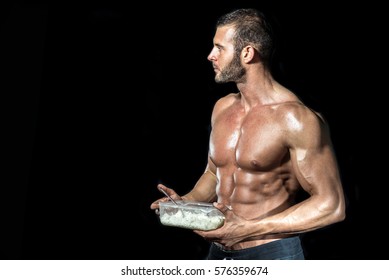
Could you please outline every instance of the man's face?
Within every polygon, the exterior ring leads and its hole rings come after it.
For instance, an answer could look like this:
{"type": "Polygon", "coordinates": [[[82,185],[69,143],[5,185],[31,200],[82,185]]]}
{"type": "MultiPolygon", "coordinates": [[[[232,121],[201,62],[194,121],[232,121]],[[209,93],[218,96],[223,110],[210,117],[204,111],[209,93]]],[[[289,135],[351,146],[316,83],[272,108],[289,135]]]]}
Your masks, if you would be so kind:
{"type": "Polygon", "coordinates": [[[234,47],[233,42],[234,31],[233,27],[229,26],[224,26],[219,28],[218,28],[214,37],[214,46],[211,52],[208,57],[208,60],[212,62],[213,67],[216,74],[215,77],[215,81],[218,83],[237,82],[241,80],[245,73],[245,69],[241,63],[239,55],[234,51],[234,47]]]}

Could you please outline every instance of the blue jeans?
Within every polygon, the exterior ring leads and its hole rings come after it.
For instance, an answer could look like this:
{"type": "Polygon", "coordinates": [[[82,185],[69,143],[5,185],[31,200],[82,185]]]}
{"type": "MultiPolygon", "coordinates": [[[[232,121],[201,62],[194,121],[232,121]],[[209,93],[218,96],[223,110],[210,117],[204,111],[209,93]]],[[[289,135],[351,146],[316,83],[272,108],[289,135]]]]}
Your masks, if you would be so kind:
{"type": "Polygon", "coordinates": [[[295,236],[274,241],[261,245],[249,248],[238,250],[225,250],[212,242],[208,255],[206,259],[211,260],[256,260],[303,260],[305,259],[300,239],[298,236],[295,236]]]}

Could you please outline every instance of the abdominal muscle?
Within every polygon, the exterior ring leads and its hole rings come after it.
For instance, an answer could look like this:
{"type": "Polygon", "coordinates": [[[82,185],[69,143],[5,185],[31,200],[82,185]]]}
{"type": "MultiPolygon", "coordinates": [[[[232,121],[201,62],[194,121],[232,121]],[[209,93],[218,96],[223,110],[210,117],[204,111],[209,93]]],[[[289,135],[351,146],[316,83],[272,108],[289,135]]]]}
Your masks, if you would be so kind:
{"type": "MultiPolygon", "coordinates": [[[[298,187],[295,180],[290,179],[284,168],[278,168],[270,172],[257,172],[245,171],[239,168],[219,168],[218,173],[220,181],[217,187],[218,202],[231,207],[235,214],[247,220],[259,220],[280,212],[290,207],[293,203],[294,195],[298,187]]],[[[286,234],[282,235],[279,234],[275,235],[269,235],[249,238],[248,240],[242,241],[232,246],[224,249],[235,250],[249,248],[291,236],[286,234]]]]}

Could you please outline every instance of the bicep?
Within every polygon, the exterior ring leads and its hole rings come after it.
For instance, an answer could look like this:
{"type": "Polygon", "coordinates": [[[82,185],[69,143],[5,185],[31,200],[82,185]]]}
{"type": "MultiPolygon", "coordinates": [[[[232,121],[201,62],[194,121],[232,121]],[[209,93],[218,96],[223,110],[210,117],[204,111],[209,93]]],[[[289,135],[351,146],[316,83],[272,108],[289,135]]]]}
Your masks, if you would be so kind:
{"type": "Polygon", "coordinates": [[[327,125],[318,119],[316,120],[311,120],[307,123],[303,124],[303,129],[297,132],[293,132],[290,138],[289,148],[293,167],[295,175],[303,189],[307,191],[311,195],[322,195],[325,197],[333,197],[341,195],[342,188],[338,166],[334,151],[332,145],[327,125]]]}

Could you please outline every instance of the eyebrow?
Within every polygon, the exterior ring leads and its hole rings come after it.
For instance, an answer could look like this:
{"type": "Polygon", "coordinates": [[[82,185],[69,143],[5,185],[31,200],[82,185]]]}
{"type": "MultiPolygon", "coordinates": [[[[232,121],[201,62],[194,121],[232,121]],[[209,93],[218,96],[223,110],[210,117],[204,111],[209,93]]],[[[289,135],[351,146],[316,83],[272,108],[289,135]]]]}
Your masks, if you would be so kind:
{"type": "Polygon", "coordinates": [[[220,44],[216,43],[214,45],[220,48],[224,49],[224,46],[220,44]]]}

